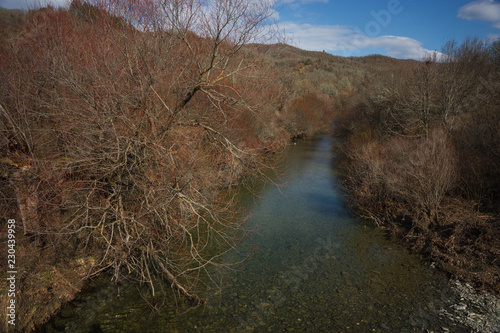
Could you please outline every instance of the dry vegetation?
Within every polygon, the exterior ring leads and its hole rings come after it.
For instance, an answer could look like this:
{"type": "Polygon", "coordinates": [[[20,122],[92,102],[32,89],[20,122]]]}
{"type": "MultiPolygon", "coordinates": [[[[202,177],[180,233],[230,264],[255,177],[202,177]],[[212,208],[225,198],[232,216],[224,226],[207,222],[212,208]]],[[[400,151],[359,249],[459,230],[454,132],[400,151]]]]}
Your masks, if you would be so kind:
{"type": "Polygon", "coordinates": [[[341,154],[340,164],[345,176],[344,182],[350,194],[354,209],[363,216],[374,220],[398,236],[410,242],[411,246],[421,251],[447,271],[458,277],[474,282],[477,287],[500,292],[500,144],[500,116],[499,112],[500,94],[500,42],[487,44],[476,39],[469,39],[460,44],[450,41],[442,51],[449,56],[441,62],[431,58],[421,62],[401,64],[377,82],[368,94],[349,100],[337,120],[335,132],[343,140],[338,149],[341,154]]]}
{"type": "MultiPolygon", "coordinates": [[[[285,146],[288,140],[331,129],[332,120],[338,111],[334,130],[340,140],[340,162],[355,210],[408,240],[450,272],[498,292],[500,155],[499,146],[499,44],[486,45],[472,39],[461,46],[451,42],[445,51],[451,57],[444,62],[401,61],[385,57],[341,58],[322,52],[307,52],[284,44],[262,45],[279,37],[269,26],[271,12],[264,2],[230,0],[209,2],[213,7],[208,12],[196,1],[180,1],[74,0],[68,9],[46,8],[27,12],[0,10],[0,212],[17,220],[18,268],[19,329],[25,332],[44,322],[83,287],[84,280],[108,271],[116,280],[131,279],[150,286],[152,300],[162,294],[154,281],[167,280],[176,291],[199,304],[206,302],[198,297],[201,281],[223,267],[218,259],[244,237],[243,215],[233,204],[233,187],[244,175],[253,175],[272,166],[270,156],[285,146]]],[[[8,300],[2,285],[0,307],[8,300]]],[[[7,227],[2,224],[2,245],[7,227]]]]}
{"type": "MultiPolygon", "coordinates": [[[[243,176],[253,174],[270,167],[270,155],[284,147],[289,139],[327,129],[333,117],[331,97],[309,90],[305,92],[290,84],[299,71],[284,72],[276,66],[272,57],[248,44],[279,38],[269,21],[272,12],[266,3],[231,0],[209,2],[207,7],[196,1],[143,1],[109,0],[75,1],[66,9],[45,8],[26,12],[1,10],[2,26],[0,49],[0,208],[3,216],[17,219],[17,302],[18,330],[27,331],[44,322],[82,288],[84,280],[108,271],[116,280],[127,278],[149,285],[153,301],[162,294],[155,281],[166,280],[181,294],[200,305],[207,300],[199,298],[200,282],[223,266],[219,258],[236,245],[244,234],[242,224],[244,217],[233,204],[231,187],[243,176]]],[[[6,288],[3,284],[1,306],[7,306],[6,288]]],[[[6,239],[6,223],[2,227],[2,241],[6,239]]]]}

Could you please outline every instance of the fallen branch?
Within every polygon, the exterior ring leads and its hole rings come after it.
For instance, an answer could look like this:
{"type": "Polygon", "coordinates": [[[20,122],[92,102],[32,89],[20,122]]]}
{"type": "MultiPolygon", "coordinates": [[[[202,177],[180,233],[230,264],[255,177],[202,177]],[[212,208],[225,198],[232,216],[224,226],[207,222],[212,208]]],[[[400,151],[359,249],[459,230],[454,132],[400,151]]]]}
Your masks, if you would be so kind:
{"type": "Polygon", "coordinates": [[[162,270],[162,271],[166,277],[170,282],[172,287],[177,289],[180,293],[192,301],[197,305],[204,305],[208,302],[206,301],[208,300],[199,298],[196,294],[192,294],[180,283],[178,281],[174,275],[166,268],[158,257],[155,257],[156,261],[162,270]]]}

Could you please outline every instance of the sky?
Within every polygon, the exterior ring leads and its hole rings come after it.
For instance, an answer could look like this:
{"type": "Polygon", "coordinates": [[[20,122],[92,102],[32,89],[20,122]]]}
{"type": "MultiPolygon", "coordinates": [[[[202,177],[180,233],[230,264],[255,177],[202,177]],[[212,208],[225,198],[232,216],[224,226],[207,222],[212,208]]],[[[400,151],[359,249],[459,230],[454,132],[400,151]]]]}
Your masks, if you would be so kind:
{"type": "Polygon", "coordinates": [[[380,54],[403,59],[419,59],[433,51],[441,51],[443,44],[452,39],[462,41],[468,36],[475,36],[487,40],[495,40],[500,38],[500,1],[486,0],[476,1],[456,0],[301,0],[284,0],[278,11],[278,19],[280,24],[295,42],[295,46],[308,50],[323,51],[342,56],[361,56],[371,54],[380,54]]]}
{"type": "MultiPolygon", "coordinates": [[[[290,44],[306,50],[325,51],[335,55],[348,56],[362,56],[370,54],[380,54],[402,59],[419,59],[435,51],[439,52],[444,44],[451,39],[462,41],[468,36],[474,36],[488,41],[500,39],[500,1],[488,0],[471,1],[462,0],[274,0],[276,11],[274,16],[279,25],[285,32],[290,44]]],[[[7,8],[27,8],[27,0],[0,0],[0,6],[7,8]]],[[[64,3],[66,0],[52,0],[52,4],[64,3]]]]}

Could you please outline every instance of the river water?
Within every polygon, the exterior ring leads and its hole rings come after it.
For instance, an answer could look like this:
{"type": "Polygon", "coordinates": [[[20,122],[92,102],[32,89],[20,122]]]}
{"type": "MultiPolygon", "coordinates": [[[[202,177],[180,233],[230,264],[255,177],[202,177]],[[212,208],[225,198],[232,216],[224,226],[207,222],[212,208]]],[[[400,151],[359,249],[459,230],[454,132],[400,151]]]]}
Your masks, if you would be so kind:
{"type": "MultiPolygon", "coordinates": [[[[451,290],[446,276],[411,254],[402,246],[385,238],[382,232],[369,222],[357,219],[350,213],[338,183],[330,137],[318,137],[293,144],[284,152],[287,172],[282,186],[262,184],[254,191],[242,190],[241,202],[252,214],[246,225],[253,230],[242,246],[242,253],[248,248],[257,248],[256,252],[241,264],[224,273],[221,293],[211,298],[208,307],[189,308],[185,301],[169,292],[159,312],[153,312],[134,285],[123,285],[119,291],[113,284],[99,282],[83,293],[44,328],[45,332],[316,332],[444,332],[468,332],[464,328],[455,326],[439,311],[458,301],[451,290]]],[[[237,255],[229,254],[228,261],[237,255]]]]}

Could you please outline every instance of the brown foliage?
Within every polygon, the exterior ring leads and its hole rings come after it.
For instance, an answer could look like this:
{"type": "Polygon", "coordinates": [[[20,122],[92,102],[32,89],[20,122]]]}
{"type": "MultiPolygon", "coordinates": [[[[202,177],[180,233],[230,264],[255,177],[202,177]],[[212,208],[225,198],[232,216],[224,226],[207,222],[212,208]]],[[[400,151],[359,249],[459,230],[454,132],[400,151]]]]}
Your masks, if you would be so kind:
{"type": "Polygon", "coordinates": [[[413,224],[424,230],[428,229],[430,223],[439,223],[438,216],[439,207],[444,197],[453,187],[456,182],[456,159],[453,151],[443,131],[433,131],[429,137],[414,139],[397,137],[385,142],[366,141],[367,139],[358,139],[349,143],[359,145],[348,153],[351,162],[349,175],[346,179],[346,184],[353,195],[359,208],[368,212],[373,205],[377,211],[370,213],[366,216],[374,218],[385,210],[395,210],[390,214],[407,215],[413,216],[413,224]]]}
{"type": "Polygon", "coordinates": [[[292,100],[285,110],[285,115],[287,130],[291,135],[293,137],[300,137],[306,134],[321,130],[325,131],[328,130],[334,115],[332,108],[327,106],[328,98],[326,102],[319,98],[317,94],[309,93],[304,96],[292,100]]]}
{"type": "Polygon", "coordinates": [[[231,190],[223,195],[220,189],[234,184],[241,175],[253,172],[267,166],[264,153],[283,145],[283,132],[275,112],[280,94],[279,84],[266,79],[271,66],[263,59],[240,48],[249,41],[263,37],[269,12],[266,6],[249,7],[238,1],[226,1],[207,16],[196,11],[197,2],[175,1],[163,8],[152,6],[152,2],[134,2],[138,7],[125,19],[114,15],[130,9],[127,1],[95,1],[91,2],[73,1],[69,10],[48,8],[29,12],[21,31],[13,40],[12,47],[1,49],[0,113],[2,138],[2,191],[9,201],[2,209],[11,211],[13,202],[19,209],[19,226],[25,230],[19,241],[28,249],[37,249],[54,260],[50,263],[27,262],[19,269],[25,281],[40,281],[33,277],[52,269],[59,272],[62,261],[78,257],[90,257],[86,269],[71,278],[84,278],[109,269],[117,279],[125,274],[151,286],[152,296],[156,295],[154,280],[166,278],[180,293],[200,303],[204,302],[195,293],[199,277],[223,265],[218,258],[233,247],[242,235],[242,215],[233,207],[231,190]],[[202,15],[206,22],[194,25],[189,15],[202,15]],[[131,14],[141,16],[142,31],[138,30],[131,14]],[[63,243],[66,250],[58,257],[55,253],[63,243]],[[171,16],[181,10],[183,15],[171,16]]]}
{"type": "Polygon", "coordinates": [[[359,213],[389,227],[413,242],[414,246],[438,260],[447,271],[498,291],[498,271],[490,260],[497,251],[498,217],[500,155],[498,151],[500,146],[498,110],[500,95],[495,43],[490,45],[476,39],[468,39],[459,45],[455,42],[448,43],[443,50],[450,56],[441,61],[431,58],[423,62],[408,63],[406,67],[395,71],[365,99],[343,103],[347,106],[337,119],[335,134],[343,139],[339,149],[341,156],[340,165],[345,175],[345,184],[351,195],[353,206],[359,213]],[[469,207],[463,209],[464,217],[459,216],[463,206],[469,207]],[[492,217],[486,218],[483,212],[488,212],[492,217]]]}
{"type": "Polygon", "coordinates": [[[500,236],[500,220],[491,216],[478,214],[468,202],[461,200],[457,202],[450,200],[443,205],[441,218],[447,221],[447,227],[436,230],[424,250],[428,251],[433,260],[450,273],[459,278],[474,282],[478,288],[500,292],[500,267],[499,263],[500,253],[500,245],[497,240],[500,236]]]}
{"type": "Polygon", "coordinates": [[[427,230],[429,222],[439,224],[438,213],[441,202],[445,196],[455,185],[457,181],[457,162],[455,153],[447,139],[446,133],[441,130],[434,130],[428,137],[417,139],[394,138],[385,145],[386,149],[385,154],[382,159],[385,163],[383,170],[383,181],[389,192],[397,198],[407,203],[408,207],[412,208],[414,215],[423,215],[417,220],[423,228],[427,230]]]}

